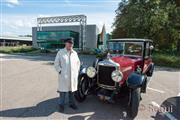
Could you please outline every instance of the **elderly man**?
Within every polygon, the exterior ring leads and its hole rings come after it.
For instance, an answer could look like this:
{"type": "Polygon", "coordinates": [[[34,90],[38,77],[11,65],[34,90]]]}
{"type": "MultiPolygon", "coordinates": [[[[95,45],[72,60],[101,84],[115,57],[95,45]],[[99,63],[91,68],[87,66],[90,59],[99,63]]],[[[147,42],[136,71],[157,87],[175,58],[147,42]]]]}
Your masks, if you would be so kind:
{"type": "Polygon", "coordinates": [[[66,94],[68,94],[69,98],[69,107],[70,107],[75,110],[77,109],[77,107],[75,103],[74,98],[73,92],[77,90],[78,79],[78,75],[80,66],[80,61],[78,57],[78,54],[73,49],[73,45],[74,43],[73,38],[69,38],[65,39],[65,48],[58,51],[57,55],[56,56],[54,64],[55,68],[58,73],[59,80],[58,88],[58,92],[59,90],[60,96],[58,102],[59,106],[59,110],[60,112],[64,112],[65,98],[66,94]]]}

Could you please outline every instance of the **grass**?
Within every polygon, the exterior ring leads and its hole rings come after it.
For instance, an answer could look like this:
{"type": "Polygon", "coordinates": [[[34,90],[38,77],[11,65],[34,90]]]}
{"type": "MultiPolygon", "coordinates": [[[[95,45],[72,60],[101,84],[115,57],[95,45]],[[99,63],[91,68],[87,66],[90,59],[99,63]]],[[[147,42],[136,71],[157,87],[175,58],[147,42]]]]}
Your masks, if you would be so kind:
{"type": "Polygon", "coordinates": [[[155,64],[155,65],[168,67],[179,68],[180,68],[180,55],[176,54],[177,55],[173,54],[175,55],[172,54],[162,53],[154,53],[153,56],[153,61],[155,64]]]}

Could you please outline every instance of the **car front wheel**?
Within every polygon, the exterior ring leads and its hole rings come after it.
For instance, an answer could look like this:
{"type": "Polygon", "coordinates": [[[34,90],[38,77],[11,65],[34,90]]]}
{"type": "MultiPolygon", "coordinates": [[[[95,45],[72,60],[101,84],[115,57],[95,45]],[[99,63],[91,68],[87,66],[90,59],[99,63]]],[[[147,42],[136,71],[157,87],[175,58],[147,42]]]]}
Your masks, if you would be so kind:
{"type": "Polygon", "coordinates": [[[79,78],[78,89],[75,93],[75,97],[78,102],[83,102],[85,100],[89,90],[89,83],[87,75],[83,74],[85,75],[81,75],[79,78]]]}
{"type": "Polygon", "coordinates": [[[135,118],[137,116],[138,112],[139,104],[141,96],[140,95],[140,88],[135,88],[137,89],[132,89],[130,92],[129,101],[130,99],[129,103],[130,101],[128,108],[128,116],[132,117],[130,118],[135,118]]]}

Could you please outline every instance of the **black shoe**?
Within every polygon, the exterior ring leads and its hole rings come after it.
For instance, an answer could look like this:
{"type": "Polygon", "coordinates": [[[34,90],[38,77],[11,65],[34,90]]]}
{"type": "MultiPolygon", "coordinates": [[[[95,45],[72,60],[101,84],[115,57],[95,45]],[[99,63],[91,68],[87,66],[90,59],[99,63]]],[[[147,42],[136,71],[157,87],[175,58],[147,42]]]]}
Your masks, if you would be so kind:
{"type": "Polygon", "coordinates": [[[64,106],[60,105],[59,106],[59,112],[63,113],[64,111],[64,106]]]}
{"type": "Polygon", "coordinates": [[[68,106],[74,110],[77,110],[78,108],[75,104],[72,104],[68,106]]]}

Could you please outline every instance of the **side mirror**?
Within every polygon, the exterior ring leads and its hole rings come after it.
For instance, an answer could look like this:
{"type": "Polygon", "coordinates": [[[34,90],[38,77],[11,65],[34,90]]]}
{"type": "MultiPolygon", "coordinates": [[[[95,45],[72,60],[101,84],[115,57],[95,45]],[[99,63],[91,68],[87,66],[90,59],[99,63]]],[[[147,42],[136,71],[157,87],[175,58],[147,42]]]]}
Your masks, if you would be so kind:
{"type": "Polygon", "coordinates": [[[153,50],[154,48],[154,46],[152,44],[150,47],[150,50],[153,50]]]}
{"type": "Polygon", "coordinates": [[[149,53],[150,51],[149,55],[151,56],[153,52],[154,48],[153,44],[152,46],[151,44],[149,48],[150,49],[149,53]]]}

